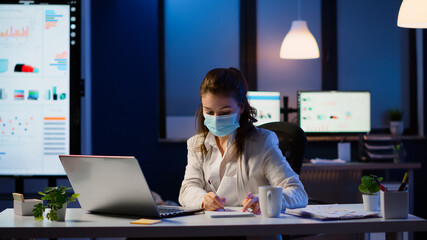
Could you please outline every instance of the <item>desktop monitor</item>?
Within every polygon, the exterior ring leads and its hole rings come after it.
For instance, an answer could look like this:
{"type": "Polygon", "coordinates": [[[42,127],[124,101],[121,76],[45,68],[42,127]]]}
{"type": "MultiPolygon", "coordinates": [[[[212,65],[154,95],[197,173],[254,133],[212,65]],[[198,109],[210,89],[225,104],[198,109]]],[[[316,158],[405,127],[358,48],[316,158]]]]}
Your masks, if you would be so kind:
{"type": "Polygon", "coordinates": [[[248,91],[247,97],[249,102],[250,106],[257,110],[257,117],[256,115],[257,122],[253,124],[257,126],[266,123],[271,122],[275,122],[280,121],[280,92],[260,91],[248,91]]]}
{"type": "Polygon", "coordinates": [[[366,133],[371,131],[371,97],[369,91],[298,91],[297,95],[299,118],[299,126],[307,133],[366,133]]]}
{"type": "Polygon", "coordinates": [[[11,0],[0,2],[0,175],[66,175],[57,156],[61,154],[79,153],[80,149],[80,41],[80,1],[51,0],[37,1],[15,1],[11,0]]]}

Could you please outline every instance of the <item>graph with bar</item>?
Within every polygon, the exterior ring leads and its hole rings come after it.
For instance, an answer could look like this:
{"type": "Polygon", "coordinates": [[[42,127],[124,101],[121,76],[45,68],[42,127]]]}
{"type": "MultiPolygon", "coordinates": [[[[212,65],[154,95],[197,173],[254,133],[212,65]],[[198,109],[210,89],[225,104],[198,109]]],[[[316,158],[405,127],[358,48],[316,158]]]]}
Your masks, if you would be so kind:
{"type": "Polygon", "coordinates": [[[63,17],[63,15],[61,14],[57,14],[55,10],[45,10],[45,29],[49,29],[53,27],[56,27],[59,19],[63,17]]]}
{"type": "Polygon", "coordinates": [[[57,68],[57,70],[62,71],[66,71],[67,69],[67,65],[68,65],[67,61],[68,55],[66,51],[63,52],[59,54],[56,54],[55,58],[54,59],[54,63],[50,63],[49,65],[57,68]]]}
{"type": "Polygon", "coordinates": [[[28,37],[29,35],[29,26],[23,27],[20,29],[14,29],[14,28],[11,24],[10,28],[7,29],[3,31],[0,31],[0,37],[28,37]]]}
{"type": "Polygon", "coordinates": [[[0,175],[65,175],[57,154],[70,154],[70,62],[70,4],[5,4],[1,1],[0,6],[0,175]]]}
{"type": "Polygon", "coordinates": [[[44,117],[44,121],[43,123],[44,127],[43,132],[44,155],[52,155],[56,156],[62,154],[67,154],[67,126],[66,117],[44,117]]]}

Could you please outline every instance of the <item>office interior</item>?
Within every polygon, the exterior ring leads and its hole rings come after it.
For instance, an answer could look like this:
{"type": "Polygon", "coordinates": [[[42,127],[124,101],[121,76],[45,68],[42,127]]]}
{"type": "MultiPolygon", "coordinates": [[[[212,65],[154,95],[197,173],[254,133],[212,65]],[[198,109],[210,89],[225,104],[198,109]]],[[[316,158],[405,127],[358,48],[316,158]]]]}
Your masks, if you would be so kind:
{"type": "MultiPolygon", "coordinates": [[[[405,131],[403,140],[407,156],[401,161],[421,163],[421,168],[415,169],[414,180],[414,214],[427,219],[424,187],[427,183],[426,168],[427,160],[425,132],[426,126],[426,100],[427,38],[423,29],[398,28],[396,24],[401,0],[324,0],[300,0],[300,18],[305,20],[319,47],[320,57],[315,59],[297,60],[279,58],[280,45],[292,23],[297,18],[298,0],[146,0],[142,1],[98,0],[81,1],[81,64],[84,83],[84,95],[81,99],[81,126],[80,153],[89,155],[136,156],[151,188],[165,199],[177,201],[180,185],[185,171],[187,151],[185,140],[167,139],[165,131],[167,116],[192,116],[199,103],[198,89],[206,72],[215,67],[235,67],[242,70],[250,83],[250,90],[265,91],[279,91],[282,96],[289,96],[289,108],[297,108],[297,90],[310,90],[371,91],[371,120],[372,134],[389,134],[388,110],[397,108],[404,112],[405,131]]],[[[308,139],[305,158],[337,159],[337,140],[318,141],[308,139]]],[[[0,210],[12,207],[11,194],[16,188],[15,177],[0,177],[0,210]]],[[[48,185],[48,178],[23,177],[23,194],[34,195],[48,185]]],[[[358,141],[351,140],[351,161],[359,162],[358,141]]],[[[390,172],[391,178],[400,178],[404,171],[398,170],[390,172]]],[[[60,177],[55,181],[59,185],[70,185],[66,178],[60,177]]],[[[296,122],[298,113],[288,113],[289,122],[296,122]]],[[[371,170],[379,175],[385,172],[371,170]]]]}

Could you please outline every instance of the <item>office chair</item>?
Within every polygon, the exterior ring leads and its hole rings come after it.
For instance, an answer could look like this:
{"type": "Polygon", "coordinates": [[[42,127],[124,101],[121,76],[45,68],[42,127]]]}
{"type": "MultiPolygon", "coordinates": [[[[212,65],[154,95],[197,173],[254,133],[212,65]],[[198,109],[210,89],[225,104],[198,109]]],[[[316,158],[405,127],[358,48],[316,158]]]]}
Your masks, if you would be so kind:
{"type": "Polygon", "coordinates": [[[306,136],[304,132],[300,127],[288,122],[270,122],[257,127],[262,128],[275,132],[279,140],[279,147],[289,163],[294,172],[299,175],[301,170],[305,152],[307,140],[306,136]]]}
{"type": "MultiPolygon", "coordinates": [[[[289,163],[294,172],[300,175],[301,170],[303,162],[305,152],[307,140],[305,132],[298,126],[294,124],[287,122],[270,122],[257,127],[262,128],[275,132],[279,140],[279,147],[289,163]]],[[[293,240],[314,239],[321,235],[301,235],[295,236],[283,235],[283,240],[293,240]]],[[[328,204],[320,200],[309,198],[309,204],[328,204]]]]}

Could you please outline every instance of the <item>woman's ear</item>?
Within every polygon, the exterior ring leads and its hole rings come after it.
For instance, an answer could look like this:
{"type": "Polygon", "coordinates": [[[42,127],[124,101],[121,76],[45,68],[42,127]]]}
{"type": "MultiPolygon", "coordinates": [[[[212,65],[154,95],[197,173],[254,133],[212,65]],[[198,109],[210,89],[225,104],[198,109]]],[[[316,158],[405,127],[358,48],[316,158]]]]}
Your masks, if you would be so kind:
{"type": "Polygon", "coordinates": [[[240,115],[244,112],[245,108],[243,105],[240,105],[239,108],[239,113],[240,115]]]}

